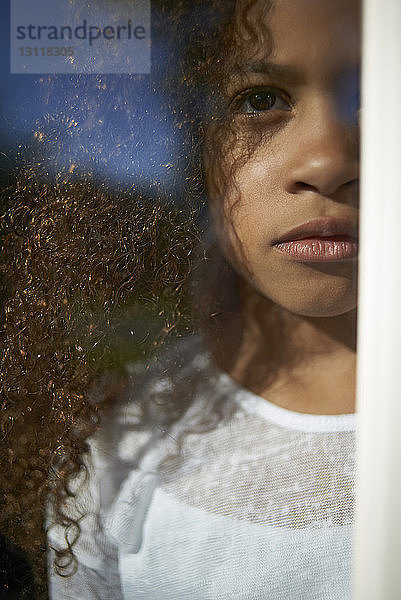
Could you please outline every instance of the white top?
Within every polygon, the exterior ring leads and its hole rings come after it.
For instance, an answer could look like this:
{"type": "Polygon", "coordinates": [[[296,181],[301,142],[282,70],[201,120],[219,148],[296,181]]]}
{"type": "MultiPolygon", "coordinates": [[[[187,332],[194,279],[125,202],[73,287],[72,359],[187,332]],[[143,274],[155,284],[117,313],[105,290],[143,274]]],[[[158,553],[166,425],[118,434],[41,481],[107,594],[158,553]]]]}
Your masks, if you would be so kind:
{"type": "MultiPolygon", "coordinates": [[[[154,600],[350,600],[351,529],[353,516],[355,415],[315,415],[298,413],[281,408],[239,386],[225,374],[218,371],[195,337],[182,343],[179,352],[171,351],[173,364],[182,363],[179,368],[164,365],[151,375],[134,398],[126,399],[111,422],[91,441],[92,459],[90,485],[83,485],[72,510],[87,515],[81,519],[81,537],[74,548],[79,561],[78,571],[71,578],[50,575],[51,599],[154,600]],[[154,400],[161,405],[168,395],[179,393],[188,405],[188,411],[166,432],[161,425],[138,429],[136,400],[140,397],[154,400]],[[207,428],[203,422],[209,415],[212,421],[207,428]]],[[[53,526],[48,537],[54,545],[63,545],[63,535],[53,526]]]]}

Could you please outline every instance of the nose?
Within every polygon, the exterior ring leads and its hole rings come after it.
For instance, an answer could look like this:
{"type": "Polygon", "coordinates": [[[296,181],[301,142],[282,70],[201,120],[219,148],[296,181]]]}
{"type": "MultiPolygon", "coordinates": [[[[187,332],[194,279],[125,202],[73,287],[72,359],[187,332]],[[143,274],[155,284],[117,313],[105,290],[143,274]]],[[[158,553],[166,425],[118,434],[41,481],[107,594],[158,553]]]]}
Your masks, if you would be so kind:
{"type": "Polygon", "coordinates": [[[290,152],[286,173],[286,188],[289,193],[300,193],[306,190],[313,191],[325,196],[332,196],[341,189],[357,182],[359,178],[359,127],[344,120],[331,108],[325,104],[312,111],[298,122],[297,141],[290,152]]]}

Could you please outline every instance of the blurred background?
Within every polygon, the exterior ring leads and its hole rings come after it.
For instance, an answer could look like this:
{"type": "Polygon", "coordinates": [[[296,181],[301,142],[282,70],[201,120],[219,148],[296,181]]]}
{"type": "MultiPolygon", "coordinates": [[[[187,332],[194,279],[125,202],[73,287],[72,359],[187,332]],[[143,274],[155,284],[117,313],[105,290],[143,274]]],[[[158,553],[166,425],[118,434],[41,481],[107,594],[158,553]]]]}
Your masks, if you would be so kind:
{"type": "MultiPolygon", "coordinates": [[[[3,0],[1,7],[0,34],[1,53],[0,58],[1,79],[0,92],[0,177],[3,184],[20,158],[22,150],[25,157],[31,151],[41,157],[50,173],[69,172],[77,175],[81,172],[91,173],[98,179],[129,190],[134,185],[148,188],[151,193],[155,188],[173,194],[181,188],[177,172],[185,166],[182,152],[183,132],[175,127],[165,105],[162,86],[150,85],[149,75],[50,75],[10,74],[10,0],[3,0]]],[[[158,66],[167,61],[156,40],[152,38],[152,64],[158,66]]]]}
{"type": "MultiPolygon", "coordinates": [[[[181,124],[177,126],[163,86],[163,69],[172,55],[165,38],[163,47],[156,34],[151,37],[151,53],[152,75],[126,74],[71,75],[67,74],[10,74],[10,0],[3,0],[0,24],[0,66],[1,70],[0,99],[0,184],[3,190],[12,184],[16,173],[26,165],[33,166],[48,181],[71,183],[89,182],[99,188],[106,185],[110,194],[154,199],[155,207],[164,202],[186,209],[185,182],[192,180],[193,174],[187,151],[189,125],[181,124]]],[[[118,328],[120,335],[109,340],[117,362],[122,363],[136,354],[132,331],[136,331],[135,340],[150,340],[160,324],[157,314],[166,307],[155,309],[155,304],[175,301],[165,293],[161,301],[160,289],[155,285],[156,300],[143,303],[145,313],[131,326],[127,302],[127,315],[118,328]]],[[[155,2],[152,6],[152,21],[157,31],[160,27],[158,10],[155,2]]],[[[165,240],[169,240],[169,230],[173,231],[173,222],[166,224],[165,240]]],[[[9,194],[4,194],[3,204],[9,202],[9,194]]],[[[98,356],[103,356],[103,351],[99,347],[98,356]]],[[[206,216],[204,210],[198,223],[206,216]]],[[[158,228],[164,224],[160,218],[158,228]]]]}

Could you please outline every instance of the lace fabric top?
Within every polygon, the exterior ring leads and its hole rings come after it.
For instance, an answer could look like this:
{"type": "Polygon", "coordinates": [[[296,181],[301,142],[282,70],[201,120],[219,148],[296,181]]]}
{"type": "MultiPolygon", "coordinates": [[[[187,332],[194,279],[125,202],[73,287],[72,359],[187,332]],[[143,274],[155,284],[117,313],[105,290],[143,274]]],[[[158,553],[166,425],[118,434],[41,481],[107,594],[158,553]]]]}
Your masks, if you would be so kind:
{"type": "MultiPolygon", "coordinates": [[[[68,579],[51,574],[51,599],[90,599],[205,600],[257,600],[341,600],[350,599],[351,530],[353,517],[355,415],[315,415],[298,413],[281,408],[239,386],[225,374],[218,371],[195,337],[181,345],[180,385],[176,386],[167,368],[153,375],[140,394],[163,399],[178,391],[190,396],[187,411],[168,431],[156,426],[138,431],[136,399],[130,397],[120,407],[115,417],[92,442],[92,464],[89,484],[82,487],[72,509],[85,515],[80,522],[81,536],[75,550],[79,563],[77,573],[68,579]],[[205,415],[219,413],[205,428],[205,415]]],[[[50,529],[50,540],[55,545],[61,544],[61,533],[56,527],[50,529]]]]}

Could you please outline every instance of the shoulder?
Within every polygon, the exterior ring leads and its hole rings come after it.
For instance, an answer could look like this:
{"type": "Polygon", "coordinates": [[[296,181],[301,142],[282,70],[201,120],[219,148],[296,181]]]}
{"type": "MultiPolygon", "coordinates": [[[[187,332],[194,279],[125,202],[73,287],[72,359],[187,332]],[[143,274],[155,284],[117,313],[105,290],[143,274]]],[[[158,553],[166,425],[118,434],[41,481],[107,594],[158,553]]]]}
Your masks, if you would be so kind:
{"type": "MultiPolygon", "coordinates": [[[[177,432],[192,425],[196,427],[197,422],[215,424],[217,412],[220,419],[225,412],[232,412],[232,388],[226,385],[226,374],[222,374],[199,334],[176,340],[167,346],[147,365],[146,369],[140,377],[134,377],[126,395],[124,403],[120,406],[117,417],[120,429],[133,423],[132,417],[139,412],[142,416],[142,424],[149,429],[158,429],[168,433],[177,432]]],[[[134,374],[138,368],[134,366],[134,374]]]]}
{"type": "Polygon", "coordinates": [[[213,369],[213,360],[205,348],[199,335],[195,335],[177,339],[164,345],[148,359],[141,361],[126,364],[125,369],[128,376],[128,380],[123,392],[118,395],[111,411],[108,411],[108,417],[113,419],[120,424],[124,422],[136,424],[141,416],[141,409],[151,400],[159,400],[161,405],[163,396],[167,397],[173,388],[185,382],[189,385],[193,383],[198,375],[203,374],[207,376],[213,369]]]}
{"type": "Polygon", "coordinates": [[[116,400],[112,408],[103,414],[98,432],[89,441],[91,461],[96,472],[111,475],[114,482],[122,481],[129,472],[143,465],[144,457],[171,444],[169,432],[184,426],[187,420],[198,410],[203,410],[206,404],[211,404],[217,373],[212,360],[205,348],[199,336],[189,336],[175,341],[167,346],[148,362],[126,365],[129,376],[128,384],[124,391],[116,400]]]}
{"type": "Polygon", "coordinates": [[[189,432],[209,430],[217,426],[232,410],[232,393],[222,385],[222,374],[216,367],[198,335],[175,341],[167,346],[148,364],[132,364],[127,367],[130,374],[129,385],[116,401],[113,409],[103,414],[98,431],[88,442],[90,449],[88,459],[90,480],[95,487],[103,509],[107,511],[127,480],[155,473],[165,457],[180,453],[179,440],[189,432]]]}
{"type": "MultiPolygon", "coordinates": [[[[154,490],[159,484],[160,471],[159,466],[166,457],[177,454],[177,441],[180,430],[185,430],[205,416],[209,409],[205,409],[211,397],[210,388],[214,388],[214,365],[198,336],[178,340],[166,347],[149,363],[127,365],[129,383],[124,392],[119,394],[110,410],[104,411],[97,431],[88,441],[89,452],[84,456],[85,469],[75,482],[72,490],[73,494],[65,503],[65,512],[79,524],[80,536],[73,549],[80,563],[92,569],[102,569],[102,565],[121,543],[128,544],[134,549],[140,546],[142,528],[148,506],[154,490]]],[[[66,544],[64,527],[56,524],[50,506],[48,513],[49,541],[54,548],[63,548],[66,544]]]]}

